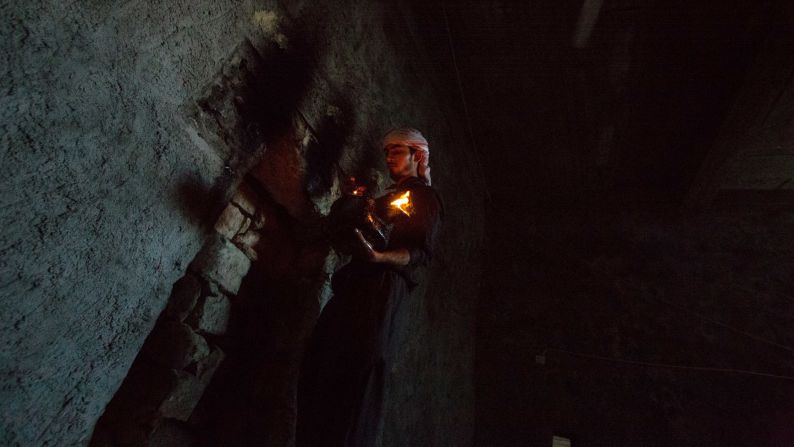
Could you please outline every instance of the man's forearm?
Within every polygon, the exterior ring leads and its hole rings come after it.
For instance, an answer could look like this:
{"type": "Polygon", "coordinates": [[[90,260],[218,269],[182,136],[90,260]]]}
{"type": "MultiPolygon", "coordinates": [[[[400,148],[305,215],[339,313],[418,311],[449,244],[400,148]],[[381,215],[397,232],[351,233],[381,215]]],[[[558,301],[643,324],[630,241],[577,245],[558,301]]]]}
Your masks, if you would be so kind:
{"type": "Polygon", "coordinates": [[[364,237],[360,230],[356,228],[354,231],[361,243],[364,250],[365,259],[375,263],[382,263],[397,266],[403,266],[408,265],[411,260],[411,256],[409,250],[403,248],[394,250],[378,251],[374,250],[372,246],[364,237]]]}
{"type": "Polygon", "coordinates": [[[403,266],[408,265],[411,259],[409,250],[403,248],[401,249],[382,251],[374,251],[374,256],[372,262],[388,264],[396,266],[403,266]]]}

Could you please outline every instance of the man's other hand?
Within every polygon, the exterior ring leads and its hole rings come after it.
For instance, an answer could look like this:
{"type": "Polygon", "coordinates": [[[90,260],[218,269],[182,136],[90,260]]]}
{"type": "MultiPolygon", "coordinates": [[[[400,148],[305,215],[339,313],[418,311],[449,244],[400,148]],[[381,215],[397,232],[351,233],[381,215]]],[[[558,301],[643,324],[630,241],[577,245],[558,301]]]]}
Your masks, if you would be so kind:
{"type": "Polygon", "coordinates": [[[388,250],[383,252],[375,250],[369,242],[365,238],[360,230],[356,228],[354,230],[358,239],[360,240],[362,248],[362,256],[364,260],[375,263],[383,263],[398,266],[403,266],[408,265],[411,259],[410,252],[406,249],[388,250]]]}

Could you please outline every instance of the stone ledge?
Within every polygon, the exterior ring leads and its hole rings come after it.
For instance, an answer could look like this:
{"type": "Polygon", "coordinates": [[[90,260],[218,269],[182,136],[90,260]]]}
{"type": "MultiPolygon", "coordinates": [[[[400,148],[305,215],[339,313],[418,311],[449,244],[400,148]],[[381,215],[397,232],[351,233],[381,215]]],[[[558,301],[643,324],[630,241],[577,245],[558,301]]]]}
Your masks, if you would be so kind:
{"type": "Polygon", "coordinates": [[[222,290],[232,295],[236,295],[243,279],[250,267],[251,261],[245,254],[226,238],[218,234],[214,234],[207,240],[202,248],[190,265],[189,269],[218,284],[222,290]]]}
{"type": "Polygon", "coordinates": [[[205,296],[200,305],[196,306],[194,314],[190,319],[194,322],[194,326],[197,331],[215,335],[221,335],[225,334],[227,329],[231,311],[231,304],[229,299],[221,293],[205,296]]]}
{"type": "Polygon", "coordinates": [[[214,226],[215,231],[225,237],[230,239],[239,233],[244,231],[243,227],[247,228],[250,224],[251,219],[244,215],[242,211],[234,204],[231,203],[226,206],[221,214],[218,218],[214,226]]]}
{"type": "Polygon", "coordinates": [[[219,348],[213,347],[211,353],[197,365],[196,374],[184,371],[173,370],[173,386],[168,395],[159,406],[159,413],[162,417],[174,419],[185,422],[189,419],[218,367],[226,356],[219,348]]]}
{"type": "Polygon", "coordinates": [[[188,316],[195,306],[202,293],[202,286],[200,280],[193,275],[188,273],[177,281],[173,286],[172,293],[165,311],[166,317],[181,322],[188,316]]]}
{"type": "Polygon", "coordinates": [[[232,203],[237,206],[246,214],[250,217],[255,216],[257,211],[259,201],[260,201],[257,194],[250,185],[243,181],[238,188],[231,200],[232,203]]]}
{"type": "Polygon", "coordinates": [[[182,369],[200,361],[209,355],[209,347],[205,339],[196,333],[186,324],[178,322],[165,321],[158,325],[147,340],[143,349],[143,353],[156,364],[173,369],[182,369]]]}

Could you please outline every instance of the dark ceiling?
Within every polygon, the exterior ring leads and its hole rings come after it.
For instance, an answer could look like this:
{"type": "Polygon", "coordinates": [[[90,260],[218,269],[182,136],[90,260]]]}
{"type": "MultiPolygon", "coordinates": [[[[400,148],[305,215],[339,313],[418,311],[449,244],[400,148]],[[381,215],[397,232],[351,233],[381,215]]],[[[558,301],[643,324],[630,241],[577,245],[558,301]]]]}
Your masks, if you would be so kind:
{"type": "Polygon", "coordinates": [[[415,26],[436,62],[445,67],[447,98],[468,115],[475,145],[481,156],[490,192],[495,201],[517,201],[516,193],[536,204],[616,201],[680,202],[689,189],[780,9],[771,1],[737,0],[716,2],[640,0],[499,2],[495,1],[424,2],[413,5],[419,21],[415,26]],[[590,35],[578,25],[581,14],[596,19],[590,35]],[[576,33],[583,34],[581,49],[573,46],[576,33]]]}

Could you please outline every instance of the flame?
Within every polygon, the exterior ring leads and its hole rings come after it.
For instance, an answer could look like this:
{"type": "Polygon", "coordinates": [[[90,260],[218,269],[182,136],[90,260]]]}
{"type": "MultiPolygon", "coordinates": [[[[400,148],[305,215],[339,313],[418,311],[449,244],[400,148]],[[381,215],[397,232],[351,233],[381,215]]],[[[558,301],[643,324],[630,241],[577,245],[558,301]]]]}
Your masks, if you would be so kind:
{"type": "Polygon", "coordinates": [[[410,209],[411,202],[410,201],[410,191],[407,191],[395,200],[390,203],[390,205],[396,208],[405,214],[410,217],[411,216],[410,209]]]}
{"type": "Polygon", "coordinates": [[[349,188],[350,192],[353,196],[363,196],[367,189],[367,186],[365,185],[358,184],[356,177],[349,177],[347,180],[346,187],[349,188]]]}

